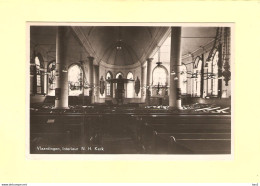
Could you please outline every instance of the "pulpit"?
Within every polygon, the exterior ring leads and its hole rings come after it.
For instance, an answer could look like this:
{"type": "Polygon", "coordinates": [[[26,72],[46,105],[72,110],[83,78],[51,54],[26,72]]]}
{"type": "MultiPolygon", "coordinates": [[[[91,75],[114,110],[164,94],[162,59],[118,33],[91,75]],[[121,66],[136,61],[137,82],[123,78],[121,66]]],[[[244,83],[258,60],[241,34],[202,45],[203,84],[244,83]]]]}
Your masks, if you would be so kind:
{"type": "Polygon", "coordinates": [[[123,103],[125,91],[124,86],[125,84],[131,81],[135,81],[131,79],[126,79],[121,76],[123,75],[118,75],[120,76],[116,79],[107,79],[108,82],[111,82],[116,84],[115,97],[116,100],[118,105],[122,105],[123,103]]]}

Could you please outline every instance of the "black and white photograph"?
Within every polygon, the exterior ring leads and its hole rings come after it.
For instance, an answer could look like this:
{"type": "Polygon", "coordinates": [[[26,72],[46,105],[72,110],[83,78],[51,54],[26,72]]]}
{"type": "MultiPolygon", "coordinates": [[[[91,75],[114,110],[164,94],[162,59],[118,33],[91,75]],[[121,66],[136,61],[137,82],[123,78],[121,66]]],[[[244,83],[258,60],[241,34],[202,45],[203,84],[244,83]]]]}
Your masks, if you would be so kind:
{"type": "Polygon", "coordinates": [[[80,23],[66,24],[29,22],[27,26],[28,64],[28,80],[27,93],[29,98],[28,109],[28,151],[30,155],[41,154],[116,155],[232,155],[233,147],[232,96],[233,92],[232,65],[234,61],[232,57],[232,48],[234,28],[232,24],[222,23],[195,23],[191,24],[157,23],[80,23]]]}

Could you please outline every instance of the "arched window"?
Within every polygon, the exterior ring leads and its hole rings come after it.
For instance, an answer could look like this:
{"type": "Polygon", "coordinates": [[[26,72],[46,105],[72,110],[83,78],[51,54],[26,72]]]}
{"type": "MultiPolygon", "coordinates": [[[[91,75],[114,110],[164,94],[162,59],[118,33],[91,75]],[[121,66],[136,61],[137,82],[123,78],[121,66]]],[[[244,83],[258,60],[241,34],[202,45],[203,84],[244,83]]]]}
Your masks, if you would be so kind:
{"type": "Polygon", "coordinates": [[[201,95],[201,85],[202,77],[201,73],[202,67],[202,59],[201,61],[200,57],[197,57],[194,64],[193,73],[193,79],[192,77],[193,81],[192,80],[193,84],[193,96],[196,97],[200,97],[201,95]]]}
{"type": "Polygon", "coordinates": [[[166,68],[163,65],[159,64],[154,68],[152,76],[153,82],[153,88],[152,95],[162,96],[166,95],[167,86],[168,82],[168,72],[166,68]]]}
{"type": "MultiPolygon", "coordinates": [[[[112,82],[111,81],[107,81],[106,84],[106,94],[107,96],[111,96],[112,94],[112,82]]],[[[112,79],[112,75],[111,72],[107,72],[106,76],[106,80],[108,80],[112,79]]]]}
{"type": "Polygon", "coordinates": [[[121,75],[123,79],[123,74],[120,72],[119,71],[116,75],[116,79],[118,79],[120,75],[121,75]]]}
{"type": "MultiPolygon", "coordinates": [[[[133,98],[134,94],[134,85],[133,81],[129,81],[127,84],[127,98],[133,98]]],[[[133,80],[133,73],[131,72],[130,71],[127,75],[127,79],[133,80]]]]}
{"type": "Polygon", "coordinates": [[[48,78],[49,87],[48,85],[49,89],[49,95],[54,95],[54,91],[56,87],[55,88],[56,78],[56,64],[55,62],[51,62],[48,66],[48,69],[47,70],[49,74],[49,80],[48,78]]]}
{"type": "Polygon", "coordinates": [[[36,71],[36,79],[37,93],[41,93],[42,82],[41,71],[41,66],[42,68],[40,61],[38,57],[36,55],[35,59],[36,71]]]}
{"type": "Polygon", "coordinates": [[[217,96],[218,94],[218,63],[219,53],[220,52],[216,51],[212,60],[207,62],[207,94],[209,96],[217,96]]]}
{"type": "Polygon", "coordinates": [[[213,96],[217,96],[218,94],[218,67],[219,53],[217,50],[212,61],[212,70],[214,77],[213,75],[212,84],[212,94],[213,96]]]}
{"type": "Polygon", "coordinates": [[[82,68],[78,65],[76,65],[78,64],[70,66],[70,67],[68,71],[68,75],[69,91],[69,95],[76,95],[83,94],[83,83],[84,85],[83,78],[83,72],[82,68]]]}
{"type": "Polygon", "coordinates": [[[180,68],[180,83],[181,83],[180,85],[181,89],[181,93],[183,94],[187,94],[187,67],[185,65],[181,65],[180,68]]]}
{"type": "Polygon", "coordinates": [[[207,65],[207,69],[206,67],[207,73],[207,96],[211,96],[212,94],[212,79],[210,75],[213,73],[212,70],[212,61],[208,61],[206,65],[207,65]]]}
{"type": "Polygon", "coordinates": [[[166,68],[161,65],[159,68],[158,66],[156,67],[155,68],[153,72],[153,85],[166,85],[167,81],[167,72],[166,68]]]}

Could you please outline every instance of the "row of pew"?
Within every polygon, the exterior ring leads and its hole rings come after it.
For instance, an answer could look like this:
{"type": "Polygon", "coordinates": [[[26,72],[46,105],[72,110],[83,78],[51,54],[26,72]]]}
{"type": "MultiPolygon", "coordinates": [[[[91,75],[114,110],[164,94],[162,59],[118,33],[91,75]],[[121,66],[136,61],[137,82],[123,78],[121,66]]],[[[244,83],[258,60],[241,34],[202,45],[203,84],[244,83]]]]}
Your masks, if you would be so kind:
{"type": "Polygon", "coordinates": [[[231,154],[231,120],[230,115],[173,115],[171,116],[167,115],[157,116],[159,115],[153,117],[149,116],[136,116],[137,123],[136,127],[138,132],[137,139],[140,148],[142,149],[143,153],[152,154],[231,154]]]}
{"type": "MultiPolygon", "coordinates": [[[[117,136],[121,137],[125,135],[130,136],[133,140],[136,147],[136,153],[145,154],[231,154],[231,119],[230,115],[188,115],[150,114],[100,114],[67,113],[61,114],[50,114],[44,113],[42,114],[32,114],[30,117],[30,153],[58,153],[54,151],[40,151],[36,148],[40,146],[55,147],[59,146],[68,147],[77,147],[102,146],[108,133],[113,136],[117,136]]],[[[96,152],[77,151],[61,152],[62,153],[94,153],[96,152]]],[[[128,148],[127,146],[122,148],[128,148]]],[[[113,153],[111,151],[106,152],[113,153]]]]}
{"type": "Polygon", "coordinates": [[[76,144],[80,144],[82,139],[84,127],[84,117],[81,115],[58,115],[43,114],[39,115],[30,115],[30,153],[33,154],[58,153],[54,151],[39,151],[37,147],[45,147],[43,148],[51,147],[49,148],[62,147],[73,146],[76,144]]]}

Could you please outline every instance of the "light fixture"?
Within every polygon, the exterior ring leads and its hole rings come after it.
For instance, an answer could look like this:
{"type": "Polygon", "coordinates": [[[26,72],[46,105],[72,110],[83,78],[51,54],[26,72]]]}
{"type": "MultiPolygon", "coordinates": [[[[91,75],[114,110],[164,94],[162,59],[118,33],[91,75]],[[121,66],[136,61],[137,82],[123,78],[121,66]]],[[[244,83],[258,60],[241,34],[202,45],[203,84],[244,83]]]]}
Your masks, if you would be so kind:
{"type": "Polygon", "coordinates": [[[116,48],[117,50],[121,50],[122,48],[122,40],[120,38],[117,42],[116,48]]]}
{"type": "Polygon", "coordinates": [[[191,78],[197,78],[197,73],[192,73],[191,76],[191,78]]]}
{"type": "Polygon", "coordinates": [[[162,63],[161,61],[160,63],[160,47],[158,45],[158,62],[156,62],[158,68],[162,63]]]}
{"type": "MultiPolygon", "coordinates": [[[[184,71],[182,71],[176,73],[173,69],[170,74],[172,75],[176,75],[177,73],[182,74],[180,75],[184,74],[184,71]]],[[[183,66],[181,65],[172,65],[175,66],[183,66]]]]}
{"type": "MultiPolygon", "coordinates": [[[[156,65],[155,69],[162,69],[165,67],[162,66],[162,62],[160,62],[160,48],[158,45],[158,62],[156,62],[157,66],[156,65]]],[[[158,82],[158,84],[153,87],[156,88],[157,88],[157,95],[159,95],[159,90],[160,92],[161,88],[165,87],[164,86],[158,82]]]]}
{"type": "Polygon", "coordinates": [[[162,62],[156,62],[157,66],[157,67],[161,67],[160,64],[161,66],[162,62]]]}
{"type": "Polygon", "coordinates": [[[176,74],[175,71],[172,70],[171,73],[171,75],[175,75],[176,74]]]}
{"type": "Polygon", "coordinates": [[[225,85],[228,86],[228,83],[231,78],[230,66],[229,62],[230,64],[230,28],[228,27],[224,27],[226,28],[217,28],[213,46],[212,47],[206,60],[206,65],[212,61],[216,49],[220,51],[220,50],[224,50],[222,52],[222,59],[219,60],[222,60],[224,70],[221,75],[221,76],[225,77],[222,79],[225,81],[225,85]]]}
{"type": "Polygon", "coordinates": [[[215,75],[216,74],[210,73],[209,73],[207,78],[210,79],[214,79],[215,75]]]}

